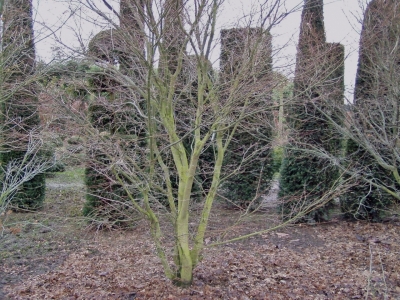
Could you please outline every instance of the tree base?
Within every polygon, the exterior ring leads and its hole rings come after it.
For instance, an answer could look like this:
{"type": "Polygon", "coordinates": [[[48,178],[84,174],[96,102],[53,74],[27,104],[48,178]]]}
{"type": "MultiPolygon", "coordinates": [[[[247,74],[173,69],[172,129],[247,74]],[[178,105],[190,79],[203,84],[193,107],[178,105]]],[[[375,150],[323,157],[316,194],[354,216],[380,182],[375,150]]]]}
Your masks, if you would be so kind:
{"type": "Polygon", "coordinates": [[[172,281],[174,285],[182,288],[187,288],[191,286],[193,281],[194,280],[186,281],[185,281],[180,278],[177,277],[172,280],[172,281]]]}

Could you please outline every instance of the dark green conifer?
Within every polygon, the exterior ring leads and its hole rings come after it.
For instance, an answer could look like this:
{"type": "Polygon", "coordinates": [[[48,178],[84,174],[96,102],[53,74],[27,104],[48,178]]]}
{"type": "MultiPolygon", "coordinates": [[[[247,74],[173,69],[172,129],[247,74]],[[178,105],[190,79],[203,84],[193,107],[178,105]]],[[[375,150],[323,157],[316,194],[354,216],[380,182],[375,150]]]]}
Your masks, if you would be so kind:
{"type": "Polygon", "coordinates": [[[287,120],[290,130],[290,139],[286,149],[281,171],[279,196],[282,202],[280,207],[284,219],[291,218],[303,212],[302,216],[298,216],[298,221],[320,221],[328,218],[329,203],[324,200],[324,196],[332,189],[338,177],[338,171],[330,160],[315,154],[315,149],[335,155],[340,154],[340,137],[331,121],[337,122],[340,126],[342,117],[337,112],[343,101],[344,86],[343,82],[344,48],[339,44],[329,44],[325,42],[325,34],[323,16],[323,0],[306,0],[303,8],[296,65],[293,100],[286,109],[288,116],[287,120]]]}
{"type": "MultiPolygon", "coordinates": [[[[85,183],[87,188],[86,201],[83,210],[83,215],[88,216],[98,221],[102,219],[108,222],[110,217],[113,218],[110,213],[110,201],[114,201],[113,192],[113,181],[110,172],[111,157],[108,156],[111,152],[106,142],[101,141],[111,135],[113,120],[113,111],[109,103],[114,94],[115,83],[105,69],[93,66],[87,71],[89,89],[91,93],[89,105],[89,120],[93,127],[99,131],[100,136],[87,141],[87,159],[85,173],[85,183]]],[[[102,31],[93,37],[89,44],[89,56],[98,61],[102,62],[113,63],[113,39],[115,31],[114,29],[102,31]]]]}
{"type": "Polygon", "coordinates": [[[393,199],[391,195],[374,185],[374,183],[394,191],[398,190],[398,183],[394,179],[391,171],[382,167],[379,163],[378,156],[384,164],[391,165],[398,160],[395,153],[399,118],[397,112],[399,103],[397,90],[399,73],[397,67],[400,62],[400,53],[397,42],[400,33],[399,29],[400,19],[400,8],[397,1],[372,0],[366,10],[360,39],[359,58],[355,85],[354,104],[350,112],[354,116],[353,133],[353,138],[348,140],[346,150],[349,167],[358,173],[353,187],[341,199],[342,210],[348,218],[379,220],[384,210],[389,207],[393,199]]]}
{"type": "Polygon", "coordinates": [[[121,0],[120,5],[120,26],[118,29],[118,39],[119,43],[117,51],[115,53],[118,59],[120,69],[122,73],[134,79],[138,83],[143,82],[144,76],[144,69],[142,63],[144,60],[144,39],[145,41],[144,32],[144,23],[143,19],[145,10],[144,0],[121,0]]]}
{"type": "MultiPolygon", "coordinates": [[[[100,137],[93,138],[88,143],[88,159],[86,171],[87,199],[84,209],[84,214],[100,220],[112,221],[121,226],[123,221],[128,221],[132,216],[132,206],[125,189],[128,184],[119,167],[125,167],[117,165],[118,158],[126,162],[125,157],[140,157],[139,151],[144,150],[139,146],[145,143],[145,133],[143,129],[144,121],[138,119],[134,108],[131,103],[136,102],[138,106],[143,108],[143,101],[137,93],[132,93],[130,89],[126,88],[123,80],[116,80],[111,71],[106,68],[95,67],[91,69],[89,81],[92,92],[92,102],[89,108],[89,117],[92,124],[100,133],[100,137]]],[[[121,1],[120,28],[101,32],[94,37],[89,45],[89,55],[99,61],[113,64],[118,61],[121,75],[128,76],[135,80],[138,85],[142,84],[143,70],[139,67],[143,57],[137,57],[144,54],[142,29],[141,20],[139,12],[143,14],[143,8],[137,7],[136,1],[121,1]]],[[[134,188],[130,191],[132,195],[138,195],[134,188]]]]}
{"type": "Polygon", "coordinates": [[[88,72],[91,95],[91,102],[89,106],[89,119],[91,123],[99,132],[100,136],[92,138],[87,141],[87,159],[85,173],[85,181],[87,189],[86,202],[83,210],[83,214],[92,218],[98,222],[102,220],[105,224],[109,222],[119,221],[115,219],[116,215],[121,214],[120,209],[122,208],[118,205],[118,200],[115,195],[115,191],[119,186],[112,175],[110,170],[114,154],[110,148],[109,141],[112,137],[111,132],[113,128],[114,114],[109,102],[113,95],[112,86],[108,86],[109,81],[106,74],[101,74],[104,70],[92,67],[88,72]]]}
{"type": "Polygon", "coordinates": [[[272,102],[272,50],[271,35],[260,28],[236,28],[221,31],[221,100],[228,106],[232,106],[232,120],[240,122],[228,148],[224,162],[224,168],[227,172],[227,176],[221,186],[221,194],[234,205],[246,208],[251,203],[256,207],[262,194],[269,188],[273,175],[272,155],[270,145],[272,134],[271,124],[272,118],[270,106],[272,102]],[[250,114],[239,121],[238,118],[242,112],[250,114]],[[235,82],[239,82],[239,89],[235,82]],[[248,104],[244,103],[248,100],[248,104]]]}
{"type": "MultiPolygon", "coordinates": [[[[2,50],[2,97],[3,127],[1,164],[5,169],[10,162],[16,160],[31,159],[41,153],[32,153],[32,157],[26,156],[29,144],[39,131],[40,121],[38,113],[38,106],[37,87],[31,80],[35,72],[35,50],[32,14],[32,0],[10,0],[5,2],[4,9],[2,16],[3,21],[2,50]]],[[[23,184],[13,198],[12,203],[15,207],[27,209],[35,209],[41,206],[45,196],[45,174],[39,174],[23,184]]]]}

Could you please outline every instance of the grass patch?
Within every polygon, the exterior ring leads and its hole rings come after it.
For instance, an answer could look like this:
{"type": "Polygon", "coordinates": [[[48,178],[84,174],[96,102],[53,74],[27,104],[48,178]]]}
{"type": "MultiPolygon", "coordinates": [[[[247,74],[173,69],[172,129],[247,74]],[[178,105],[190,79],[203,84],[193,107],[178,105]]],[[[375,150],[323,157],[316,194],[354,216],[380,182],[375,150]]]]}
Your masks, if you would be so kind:
{"type": "Polygon", "coordinates": [[[84,176],[85,168],[81,166],[77,167],[69,167],[63,172],[57,173],[57,175],[56,177],[58,181],[64,181],[69,183],[76,182],[83,182],[84,178],[84,176]]]}

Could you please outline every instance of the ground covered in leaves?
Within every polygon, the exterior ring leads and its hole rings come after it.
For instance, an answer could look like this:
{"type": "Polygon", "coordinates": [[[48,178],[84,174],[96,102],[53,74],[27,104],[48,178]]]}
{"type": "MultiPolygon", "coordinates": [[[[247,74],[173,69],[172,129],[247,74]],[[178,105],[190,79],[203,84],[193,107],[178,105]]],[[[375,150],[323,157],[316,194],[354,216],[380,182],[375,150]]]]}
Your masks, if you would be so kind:
{"type": "MultiPolygon", "coordinates": [[[[316,225],[294,225],[235,243],[229,243],[205,249],[203,259],[194,272],[193,285],[185,290],[175,286],[165,277],[144,221],[139,221],[134,229],[127,231],[94,231],[85,227],[85,223],[79,219],[79,208],[84,196],[84,188],[80,185],[73,187],[52,182],[48,187],[48,199],[44,210],[40,213],[10,214],[0,239],[0,299],[400,299],[400,222],[395,218],[385,223],[375,224],[364,222],[347,222],[336,219],[329,223],[316,225]]],[[[212,217],[206,243],[210,245],[225,234],[225,238],[262,229],[275,224],[277,219],[272,212],[257,213],[241,223],[234,223],[240,213],[217,205],[212,217]],[[232,225],[228,231],[221,230],[227,223],[232,225]]]]}

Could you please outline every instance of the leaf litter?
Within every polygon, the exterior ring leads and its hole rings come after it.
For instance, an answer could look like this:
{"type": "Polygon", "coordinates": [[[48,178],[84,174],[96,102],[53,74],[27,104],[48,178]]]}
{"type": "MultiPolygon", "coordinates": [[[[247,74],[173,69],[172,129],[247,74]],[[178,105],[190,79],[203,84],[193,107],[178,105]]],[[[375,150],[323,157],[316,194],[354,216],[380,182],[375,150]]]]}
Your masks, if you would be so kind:
{"type": "MultiPolygon", "coordinates": [[[[40,274],[22,275],[20,281],[4,285],[3,289],[9,299],[400,299],[400,223],[396,222],[377,224],[362,222],[346,222],[342,221],[312,226],[304,225],[293,225],[277,232],[271,232],[239,242],[226,244],[205,249],[203,259],[195,269],[193,283],[190,288],[184,289],[175,286],[165,277],[150,236],[146,229],[145,222],[139,223],[137,227],[130,231],[99,232],[85,243],[72,250],[58,266],[40,274]]],[[[211,230],[206,238],[209,244],[222,232],[217,225],[223,226],[228,223],[232,214],[220,211],[210,223],[211,230]]],[[[29,262],[6,261],[0,268],[2,274],[10,273],[23,274],[28,268],[29,262]]],[[[242,234],[262,226],[256,219],[250,226],[235,226],[230,235],[242,234]]],[[[36,263],[47,264],[42,259],[36,263]]]]}

